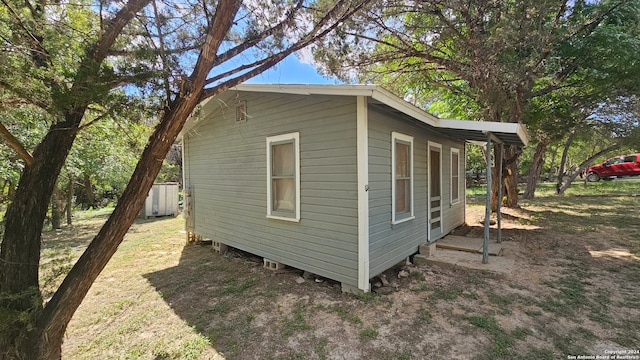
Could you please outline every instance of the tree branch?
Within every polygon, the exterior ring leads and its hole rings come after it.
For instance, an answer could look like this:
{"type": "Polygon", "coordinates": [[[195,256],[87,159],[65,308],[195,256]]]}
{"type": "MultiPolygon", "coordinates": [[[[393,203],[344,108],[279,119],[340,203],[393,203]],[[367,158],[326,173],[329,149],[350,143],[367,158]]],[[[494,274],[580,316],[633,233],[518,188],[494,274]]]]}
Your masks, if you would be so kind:
{"type": "MultiPolygon", "coordinates": [[[[201,101],[209,97],[214,96],[229,88],[237,85],[263,72],[276,64],[289,55],[305,47],[334,30],[342,21],[352,15],[363,7],[367,0],[362,0],[355,6],[345,9],[343,14],[337,15],[345,5],[346,1],[342,0],[335,4],[333,8],[321,19],[308,34],[287,49],[263,59],[253,63],[260,65],[252,70],[242,74],[235,78],[228,80],[221,84],[212,88],[204,89],[200,98],[201,101]],[[334,18],[333,24],[322,31],[321,29],[327,25],[334,18]]],[[[231,75],[240,71],[239,67],[225,74],[231,75]]],[[[207,79],[207,85],[216,80],[207,79]]]]}
{"type": "Polygon", "coordinates": [[[116,39],[121,33],[123,29],[135,15],[139,11],[147,5],[151,0],[130,0],[116,15],[111,21],[108,21],[108,25],[106,29],[99,39],[92,57],[95,62],[100,63],[104,60],[107,55],[109,50],[114,43],[116,39]]]}
{"type": "Polygon", "coordinates": [[[285,19],[273,27],[265,30],[261,33],[237,46],[217,56],[214,66],[220,65],[225,62],[257,44],[261,41],[275,34],[283,29],[287,25],[293,21],[295,15],[303,5],[303,0],[297,0],[296,6],[290,9],[285,19]]]}
{"type": "Polygon", "coordinates": [[[37,99],[32,98],[33,92],[31,92],[26,89],[22,89],[14,86],[15,85],[4,81],[1,77],[0,80],[0,87],[18,96],[21,100],[16,99],[11,101],[12,104],[29,104],[37,107],[42,109],[46,111],[50,111],[50,105],[37,99]]]}
{"type": "Polygon", "coordinates": [[[22,145],[18,139],[13,136],[10,131],[6,128],[2,122],[0,122],[0,134],[4,139],[8,146],[12,148],[20,157],[24,161],[27,166],[31,166],[33,162],[33,157],[26,148],[22,145]]]}

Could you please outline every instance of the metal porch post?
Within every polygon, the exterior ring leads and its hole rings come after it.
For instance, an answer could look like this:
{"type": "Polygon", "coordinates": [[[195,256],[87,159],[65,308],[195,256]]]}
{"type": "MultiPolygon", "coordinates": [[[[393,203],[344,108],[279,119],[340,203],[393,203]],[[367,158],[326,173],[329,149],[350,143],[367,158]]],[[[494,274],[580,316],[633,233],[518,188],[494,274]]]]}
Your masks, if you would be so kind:
{"type": "Polygon", "coordinates": [[[488,261],[489,230],[490,226],[491,202],[492,172],[491,174],[491,134],[489,133],[487,137],[486,150],[486,159],[487,165],[486,176],[487,182],[486,203],[486,207],[484,227],[483,250],[482,263],[487,265],[488,261]]]}
{"type": "Polygon", "coordinates": [[[497,180],[498,182],[498,192],[497,213],[497,243],[501,243],[501,211],[502,193],[503,183],[502,179],[503,163],[503,156],[504,144],[500,142],[499,149],[499,155],[495,155],[497,157],[499,156],[499,163],[498,172],[499,176],[497,180]]]}

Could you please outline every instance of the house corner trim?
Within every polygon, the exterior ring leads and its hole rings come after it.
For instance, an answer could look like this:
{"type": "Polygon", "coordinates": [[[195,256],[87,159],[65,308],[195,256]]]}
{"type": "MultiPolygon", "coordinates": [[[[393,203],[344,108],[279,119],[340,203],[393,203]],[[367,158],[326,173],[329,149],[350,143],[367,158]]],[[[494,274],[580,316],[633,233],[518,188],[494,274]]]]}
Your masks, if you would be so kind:
{"type": "Polygon", "coordinates": [[[367,293],[370,289],[369,279],[370,275],[369,262],[369,199],[368,192],[369,188],[368,155],[368,124],[367,97],[363,96],[357,96],[357,172],[358,186],[357,190],[358,208],[358,288],[367,293]]]}

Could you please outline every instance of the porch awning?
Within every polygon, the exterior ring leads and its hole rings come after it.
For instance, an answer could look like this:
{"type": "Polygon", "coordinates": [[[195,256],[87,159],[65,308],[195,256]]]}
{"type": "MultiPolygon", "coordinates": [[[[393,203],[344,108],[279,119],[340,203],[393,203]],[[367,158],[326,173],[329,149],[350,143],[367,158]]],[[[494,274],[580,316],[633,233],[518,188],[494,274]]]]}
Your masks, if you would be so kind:
{"type": "Polygon", "coordinates": [[[453,120],[449,119],[439,119],[437,131],[452,138],[468,141],[485,143],[489,135],[493,137],[492,141],[506,145],[517,145],[524,146],[528,144],[529,140],[529,135],[524,125],[517,123],[505,123],[477,121],[453,120]]]}

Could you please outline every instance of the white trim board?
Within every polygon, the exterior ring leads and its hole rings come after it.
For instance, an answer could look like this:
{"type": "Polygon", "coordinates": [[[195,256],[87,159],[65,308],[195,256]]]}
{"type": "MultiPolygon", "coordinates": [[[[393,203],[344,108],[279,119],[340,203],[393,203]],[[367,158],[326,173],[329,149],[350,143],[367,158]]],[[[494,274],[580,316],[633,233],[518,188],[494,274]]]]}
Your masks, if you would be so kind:
{"type": "Polygon", "coordinates": [[[357,175],[358,183],[357,187],[358,207],[358,288],[365,292],[369,292],[370,288],[369,277],[370,273],[369,234],[369,214],[368,177],[369,173],[368,166],[368,122],[367,97],[363,96],[357,96],[357,175]]]}

